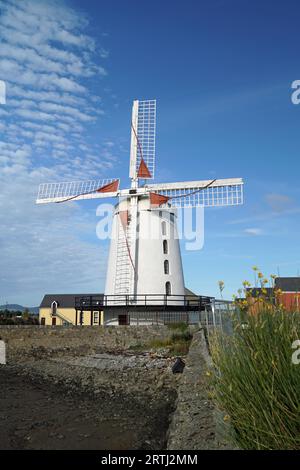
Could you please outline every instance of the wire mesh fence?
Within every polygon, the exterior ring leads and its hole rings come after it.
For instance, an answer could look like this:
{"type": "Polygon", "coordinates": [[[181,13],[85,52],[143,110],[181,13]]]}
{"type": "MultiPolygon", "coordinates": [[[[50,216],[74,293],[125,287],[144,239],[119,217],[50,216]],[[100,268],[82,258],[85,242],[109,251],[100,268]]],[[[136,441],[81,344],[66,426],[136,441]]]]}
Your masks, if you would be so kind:
{"type": "Polygon", "coordinates": [[[106,311],[105,316],[105,325],[116,324],[120,324],[120,318],[122,323],[122,324],[139,325],[164,325],[172,323],[186,323],[190,325],[198,325],[207,329],[208,334],[215,329],[219,329],[227,334],[232,334],[233,328],[233,316],[235,312],[235,308],[233,302],[221,301],[216,300],[211,302],[211,304],[206,306],[204,310],[186,311],[148,311],[150,310],[140,311],[137,309],[122,312],[119,310],[113,311],[115,310],[106,311]]]}
{"type": "Polygon", "coordinates": [[[236,310],[233,302],[221,300],[214,300],[209,308],[205,309],[205,311],[200,312],[200,317],[199,322],[202,326],[206,328],[208,333],[214,329],[218,329],[222,330],[225,334],[232,334],[233,330],[233,316],[236,310]]]}

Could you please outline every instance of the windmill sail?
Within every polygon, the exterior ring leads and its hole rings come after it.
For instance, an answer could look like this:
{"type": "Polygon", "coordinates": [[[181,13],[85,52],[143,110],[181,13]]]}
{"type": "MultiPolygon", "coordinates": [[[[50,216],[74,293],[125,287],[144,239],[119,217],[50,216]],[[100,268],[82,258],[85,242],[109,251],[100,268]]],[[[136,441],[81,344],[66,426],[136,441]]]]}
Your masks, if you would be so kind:
{"type": "Polygon", "coordinates": [[[159,205],[165,205],[165,207],[196,207],[200,206],[204,207],[225,206],[239,205],[243,203],[243,180],[240,178],[235,178],[231,179],[224,179],[210,180],[160,184],[151,184],[146,186],[150,193],[155,193],[161,196],[162,203],[159,205]],[[168,199],[164,201],[163,197],[168,199]]]}
{"type": "Polygon", "coordinates": [[[119,184],[119,179],[103,179],[99,180],[77,181],[73,182],[49,183],[40,184],[39,187],[36,203],[38,204],[55,202],[54,203],[66,202],[72,200],[100,198],[106,198],[118,196],[119,184]]]}
{"type": "MultiPolygon", "coordinates": [[[[119,197],[119,202],[115,207],[110,245],[109,258],[106,280],[105,295],[110,297],[112,306],[125,304],[137,307],[139,303],[138,296],[145,298],[145,307],[147,294],[152,302],[157,302],[159,298],[172,300],[170,305],[184,305],[175,298],[184,298],[185,291],[179,241],[177,234],[175,219],[164,217],[166,211],[173,208],[190,207],[215,207],[239,205],[243,203],[243,180],[239,178],[153,184],[151,181],[155,175],[156,100],[139,101],[135,99],[132,110],[131,131],[130,164],[129,175],[131,179],[131,186],[119,190],[120,179],[104,179],[40,184],[36,202],[40,204],[104,198],[119,197]],[[153,237],[149,230],[152,225],[159,228],[157,237],[153,237]],[[149,184],[141,186],[139,180],[150,179],[149,184]],[[162,214],[156,214],[159,209],[162,214]]],[[[162,305],[157,304],[158,309],[165,308],[166,304],[162,305]]]]}
{"type": "Polygon", "coordinates": [[[136,178],[146,179],[153,179],[155,174],[155,144],[156,122],[156,100],[148,100],[142,101],[134,100],[132,111],[131,134],[130,165],[129,177],[135,180],[136,178]]]}

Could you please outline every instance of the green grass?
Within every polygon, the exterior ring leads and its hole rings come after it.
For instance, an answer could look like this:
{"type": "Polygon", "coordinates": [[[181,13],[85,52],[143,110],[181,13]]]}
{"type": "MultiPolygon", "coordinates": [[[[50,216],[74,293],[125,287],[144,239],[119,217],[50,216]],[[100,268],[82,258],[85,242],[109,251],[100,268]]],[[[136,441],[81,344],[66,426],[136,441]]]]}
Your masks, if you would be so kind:
{"type": "Polygon", "coordinates": [[[278,307],[270,306],[261,309],[256,315],[245,315],[246,327],[236,320],[234,326],[234,332],[232,336],[216,334],[210,338],[214,370],[212,384],[213,395],[219,407],[230,419],[236,444],[243,449],[300,449],[300,365],[292,364],[292,344],[300,335],[300,312],[289,313],[278,307]]]}
{"type": "Polygon", "coordinates": [[[147,348],[146,347],[145,343],[139,342],[136,343],[129,346],[129,350],[138,351],[143,351],[147,348]]]}
{"type": "Polygon", "coordinates": [[[177,327],[168,325],[172,331],[172,334],[168,338],[164,339],[155,339],[149,342],[148,346],[153,349],[158,349],[165,348],[173,355],[186,355],[188,352],[190,344],[192,339],[192,335],[189,330],[187,325],[184,322],[184,329],[182,324],[174,324],[179,326],[177,327]]]}
{"type": "Polygon", "coordinates": [[[163,339],[154,339],[148,342],[138,342],[130,346],[129,349],[137,352],[152,349],[158,350],[161,349],[167,349],[170,354],[175,355],[185,355],[188,353],[190,344],[192,339],[192,335],[187,324],[183,322],[181,323],[173,323],[167,325],[170,330],[170,334],[167,338],[163,339]]]}
{"type": "Polygon", "coordinates": [[[170,330],[181,331],[183,332],[188,330],[188,324],[185,322],[179,322],[177,323],[168,323],[167,326],[170,330]]]}

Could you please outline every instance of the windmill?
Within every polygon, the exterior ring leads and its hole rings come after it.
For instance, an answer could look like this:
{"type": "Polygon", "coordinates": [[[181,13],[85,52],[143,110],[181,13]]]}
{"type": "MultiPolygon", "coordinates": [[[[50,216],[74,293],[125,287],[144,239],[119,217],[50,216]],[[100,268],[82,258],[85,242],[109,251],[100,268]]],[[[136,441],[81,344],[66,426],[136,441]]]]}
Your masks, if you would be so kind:
{"type": "Polygon", "coordinates": [[[176,225],[176,209],[180,208],[233,206],[243,204],[243,182],[241,178],[165,183],[144,183],[154,178],[155,170],[156,100],[139,101],[135,99],[132,110],[129,177],[131,181],[130,189],[119,189],[120,179],[107,179],[78,182],[48,183],[39,185],[37,203],[60,203],[84,199],[105,198],[120,198],[115,208],[112,229],[115,236],[111,238],[106,280],[105,294],[111,297],[114,304],[122,303],[125,297],[131,296],[134,301],[141,294],[151,296],[162,294],[169,296],[184,296],[185,290],[181,257],[176,225]],[[150,227],[155,227],[156,237],[145,236],[150,227]]]}

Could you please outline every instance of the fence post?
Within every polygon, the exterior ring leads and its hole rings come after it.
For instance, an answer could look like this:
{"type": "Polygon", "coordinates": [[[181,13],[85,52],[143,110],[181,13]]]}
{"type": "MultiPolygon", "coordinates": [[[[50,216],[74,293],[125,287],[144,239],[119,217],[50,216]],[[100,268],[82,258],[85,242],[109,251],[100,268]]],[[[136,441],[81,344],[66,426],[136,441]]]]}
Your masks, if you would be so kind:
{"type": "Polygon", "coordinates": [[[214,328],[216,328],[216,324],[215,311],[215,300],[213,300],[211,304],[212,314],[213,320],[213,324],[214,328]]]}
{"type": "Polygon", "coordinates": [[[209,327],[208,316],[208,312],[206,306],[205,308],[206,318],[206,322],[207,334],[209,337],[209,327]]]}
{"type": "Polygon", "coordinates": [[[223,327],[222,316],[222,311],[224,311],[220,309],[219,311],[220,319],[220,323],[221,331],[223,331],[223,327]]]}

